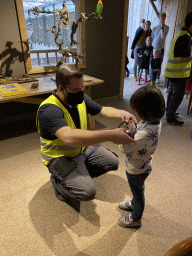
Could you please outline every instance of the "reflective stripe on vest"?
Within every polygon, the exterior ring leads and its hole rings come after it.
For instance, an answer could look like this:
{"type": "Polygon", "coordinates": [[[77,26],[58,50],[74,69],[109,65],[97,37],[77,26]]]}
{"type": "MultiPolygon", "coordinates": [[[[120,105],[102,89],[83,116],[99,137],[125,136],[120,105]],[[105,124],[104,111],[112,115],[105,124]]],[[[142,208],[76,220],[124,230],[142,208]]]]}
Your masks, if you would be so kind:
{"type": "MultiPolygon", "coordinates": [[[[175,44],[178,38],[186,34],[190,36],[191,40],[192,39],[190,34],[189,32],[185,30],[180,30],[182,31],[179,31],[173,40],[170,48],[168,60],[167,64],[165,69],[164,76],[170,78],[182,78],[189,77],[190,75],[191,65],[191,61],[184,61],[182,57],[174,57],[174,52],[175,44]]],[[[192,51],[192,48],[191,49],[192,51]]]]}
{"type": "Polygon", "coordinates": [[[40,140],[40,146],[41,144],[43,148],[51,150],[73,150],[78,148],[79,147],[74,147],[65,145],[61,146],[57,145],[47,145],[47,144],[42,142],[42,140],[40,140]]]}
{"type": "MultiPolygon", "coordinates": [[[[65,145],[62,141],[58,138],[54,140],[48,140],[44,138],[40,137],[41,151],[43,163],[47,166],[52,159],[64,156],[69,157],[75,157],[82,153],[85,148],[86,147],[74,147],[65,145]]],[[[53,95],[51,95],[51,96],[41,103],[40,107],[45,104],[53,104],[61,108],[63,112],[64,116],[64,118],[70,127],[72,129],[76,129],[74,122],[71,116],[68,111],[60,101],[53,95]]],[[[85,102],[84,101],[80,104],[78,104],[77,108],[79,113],[80,123],[80,124],[81,129],[87,130],[87,114],[85,102]]],[[[37,124],[39,135],[40,133],[39,125],[38,121],[38,118],[37,119],[37,124]]],[[[37,118],[38,114],[37,112],[37,118]]]]}

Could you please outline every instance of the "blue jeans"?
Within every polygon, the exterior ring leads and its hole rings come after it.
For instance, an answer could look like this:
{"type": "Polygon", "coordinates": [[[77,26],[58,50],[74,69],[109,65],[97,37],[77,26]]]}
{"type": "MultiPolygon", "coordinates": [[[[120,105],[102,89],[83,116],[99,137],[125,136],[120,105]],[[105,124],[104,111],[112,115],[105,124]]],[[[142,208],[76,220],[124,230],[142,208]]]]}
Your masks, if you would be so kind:
{"type": "Polygon", "coordinates": [[[166,109],[167,113],[166,115],[169,120],[174,119],[175,115],[175,113],[180,105],[184,97],[186,85],[188,78],[179,78],[171,79],[171,78],[169,79],[170,85],[170,90],[168,94],[167,101],[167,107],[166,109]]]}
{"type": "Polygon", "coordinates": [[[142,217],[145,205],[145,201],[144,190],[145,186],[144,183],[146,179],[151,172],[151,166],[147,171],[141,174],[137,175],[129,174],[127,171],[126,173],[131,191],[133,195],[132,204],[134,207],[134,209],[132,213],[132,217],[134,221],[139,221],[142,217]]]}

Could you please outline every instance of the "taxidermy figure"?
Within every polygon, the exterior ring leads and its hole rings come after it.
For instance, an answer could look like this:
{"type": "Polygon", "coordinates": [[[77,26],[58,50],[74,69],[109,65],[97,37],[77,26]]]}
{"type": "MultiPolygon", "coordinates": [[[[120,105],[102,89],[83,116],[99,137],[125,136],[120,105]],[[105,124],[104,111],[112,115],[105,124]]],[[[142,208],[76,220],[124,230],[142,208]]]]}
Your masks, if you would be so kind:
{"type": "Polygon", "coordinates": [[[95,19],[99,19],[100,18],[101,20],[101,17],[102,19],[101,14],[103,10],[103,4],[101,0],[99,0],[96,6],[95,13],[96,11],[96,14],[95,19]]]}

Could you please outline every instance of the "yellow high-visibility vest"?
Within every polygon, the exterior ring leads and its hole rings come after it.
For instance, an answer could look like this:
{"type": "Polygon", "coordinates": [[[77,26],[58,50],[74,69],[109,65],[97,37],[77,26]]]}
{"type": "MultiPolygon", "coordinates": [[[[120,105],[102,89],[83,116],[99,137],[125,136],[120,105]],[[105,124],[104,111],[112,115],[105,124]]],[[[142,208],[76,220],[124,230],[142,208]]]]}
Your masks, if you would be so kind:
{"type": "MultiPolygon", "coordinates": [[[[168,60],[164,74],[165,77],[172,78],[186,78],[190,76],[191,65],[191,61],[185,61],[181,58],[183,57],[174,57],[174,52],[175,44],[178,38],[186,34],[190,36],[191,40],[192,40],[191,36],[189,32],[185,30],[180,30],[177,34],[173,40],[170,48],[168,60]]],[[[191,50],[192,52],[192,48],[191,46],[191,50]]]]}
{"type": "MultiPolygon", "coordinates": [[[[62,141],[58,138],[54,140],[48,140],[42,137],[40,137],[42,160],[45,165],[48,165],[52,159],[64,156],[69,157],[75,157],[82,153],[85,148],[86,147],[74,147],[65,145],[62,141]]],[[[64,118],[67,122],[71,129],[76,129],[76,127],[72,118],[68,111],[64,106],[59,100],[58,98],[53,95],[49,97],[41,103],[39,109],[42,105],[47,104],[53,104],[61,108],[64,114],[64,118]]],[[[79,113],[80,121],[80,125],[81,129],[86,130],[87,130],[87,114],[86,105],[84,101],[80,104],[78,104],[77,108],[79,113]]],[[[37,119],[37,125],[39,134],[41,135],[40,132],[38,118],[37,119]]],[[[38,111],[37,113],[37,118],[38,116],[38,111]]]]}

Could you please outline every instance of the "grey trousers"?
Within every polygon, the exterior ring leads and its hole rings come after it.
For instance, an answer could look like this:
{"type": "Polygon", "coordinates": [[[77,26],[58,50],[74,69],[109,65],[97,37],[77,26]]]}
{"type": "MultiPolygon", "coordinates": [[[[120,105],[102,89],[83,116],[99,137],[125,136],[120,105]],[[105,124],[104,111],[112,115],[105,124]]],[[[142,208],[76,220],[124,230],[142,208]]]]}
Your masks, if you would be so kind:
{"type": "Polygon", "coordinates": [[[91,200],[95,198],[96,190],[96,186],[92,179],[93,178],[101,175],[111,170],[117,170],[119,165],[118,156],[114,153],[104,148],[99,145],[94,145],[86,148],[83,153],[76,157],[71,159],[72,158],[61,157],[53,160],[48,166],[49,171],[51,174],[51,181],[54,188],[57,191],[66,198],[87,201],[91,200]]]}
{"type": "Polygon", "coordinates": [[[167,106],[166,110],[167,112],[166,114],[167,118],[171,120],[174,119],[175,115],[176,112],[182,101],[184,97],[186,85],[188,78],[177,78],[173,79],[169,79],[170,83],[170,88],[167,99],[167,106]]]}

